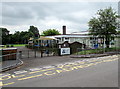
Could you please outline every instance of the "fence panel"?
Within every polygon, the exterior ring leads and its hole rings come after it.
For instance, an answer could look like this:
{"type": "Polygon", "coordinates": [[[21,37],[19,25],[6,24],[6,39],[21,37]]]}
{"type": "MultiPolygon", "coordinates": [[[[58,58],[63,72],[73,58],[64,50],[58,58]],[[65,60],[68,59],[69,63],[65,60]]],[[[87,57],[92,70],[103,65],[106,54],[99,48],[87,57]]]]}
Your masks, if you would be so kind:
{"type": "Polygon", "coordinates": [[[25,50],[19,51],[21,59],[22,58],[31,58],[42,57],[53,56],[57,56],[58,54],[58,48],[43,48],[45,49],[41,49],[37,50],[39,49],[29,50],[25,50]]]}

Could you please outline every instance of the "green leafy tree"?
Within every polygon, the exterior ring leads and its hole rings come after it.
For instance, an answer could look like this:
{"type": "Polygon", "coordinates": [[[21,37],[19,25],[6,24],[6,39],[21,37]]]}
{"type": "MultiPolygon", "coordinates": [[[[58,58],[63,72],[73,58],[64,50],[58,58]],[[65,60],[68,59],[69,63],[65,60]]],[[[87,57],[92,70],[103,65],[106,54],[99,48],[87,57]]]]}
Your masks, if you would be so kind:
{"type": "Polygon", "coordinates": [[[11,34],[9,35],[10,41],[9,43],[12,44],[17,44],[15,43],[20,44],[26,44],[28,42],[29,36],[29,32],[25,31],[20,32],[18,31],[17,31],[13,34],[11,34]]]}
{"type": "Polygon", "coordinates": [[[90,19],[89,24],[89,30],[90,34],[100,37],[105,37],[105,43],[107,48],[109,48],[110,39],[112,36],[113,35],[114,35],[118,32],[116,30],[118,25],[117,20],[118,16],[116,12],[110,7],[106,9],[101,10],[103,9],[100,9],[97,13],[97,17],[92,17],[94,18],[90,19]]]}
{"type": "Polygon", "coordinates": [[[29,32],[25,31],[22,31],[20,34],[20,43],[25,44],[28,42],[29,36],[29,32]]]}
{"type": "Polygon", "coordinates": [[[9,40],[9,31],[5,28],[0,28],[1,32],[2,32],[1,37],[2,43],[3,45],[8,44],[9,40]]]}
{"type": "Polygon", "coordinates": [[[46,36],[59,35],[60,34],[58,30],[54,29],[49,29],[47,30],[42,32],[42,35],[46,36]]]}
{"type": "Polygon", "coordinates": [[[119,31],[116,33],[120,35],[120,31],[119,31]]]}
{"type": "Polygon", "coordinates": [[[31,37],[39,37],[40,36],[38,28],[33,26],[30,26],[29,30],[28,30],[30,38],[31,37]]]}

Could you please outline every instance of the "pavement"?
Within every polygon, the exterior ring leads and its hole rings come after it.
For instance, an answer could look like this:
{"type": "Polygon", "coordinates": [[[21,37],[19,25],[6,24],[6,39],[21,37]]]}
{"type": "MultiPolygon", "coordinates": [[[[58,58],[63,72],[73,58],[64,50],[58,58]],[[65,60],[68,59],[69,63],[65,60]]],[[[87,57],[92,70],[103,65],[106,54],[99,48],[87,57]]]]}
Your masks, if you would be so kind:
{"type": "Polygon", "coordinates": [[[0,73],[3,72],[16,68],[22,65],[23,65],[23,61],[22,61],[19,59],[15,60],[10,60],[1,62],[0,65],[1,66],[0,69],[0,73]]]}
{"type": "Polygon", "coordinates": [[[109,54],[89,54],[85,55],[72,55],[69,57],[74,58],[89,58],[98,57],[109,56],[109,54]]]}
{"type": "MultiPolygon", "coordinates": [[[[15,59],[17,60],[8,60],[0,62],[0,72],[4,72],[18,67],[22,65],[23,65],[23,61],[19,59],[15,59]]],[[[25,48],[23,47],[17,47],[18,49],[18,51],[22,50],[25,48]]],[[[29,49],[25,49],[26,50],[31,50],[29,49]]]]}

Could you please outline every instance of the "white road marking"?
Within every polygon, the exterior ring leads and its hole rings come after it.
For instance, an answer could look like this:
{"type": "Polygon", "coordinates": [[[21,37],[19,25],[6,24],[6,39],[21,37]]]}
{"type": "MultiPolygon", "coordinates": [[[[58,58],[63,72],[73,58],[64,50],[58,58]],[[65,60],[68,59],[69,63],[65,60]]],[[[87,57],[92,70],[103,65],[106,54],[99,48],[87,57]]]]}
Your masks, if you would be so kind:
{"type": "Polygon", "coordinates": [[[23,70],[21,71],[16,71],[13,73],[17,74],[20,74],[28,72],[29,71],[23,70]]]}
{"type": "Polygon", "coordinates": [[[28,70],[32,71],[35,71],[43,69],[44,68],[33,68],[28,70]]]}
{"type": "Polygon", "coordinates": [[[0,77],[3,77],[11,75],[12,74],[6,73],[2,74],[4,73],[0,74],[0,77]]]}
{"type": "Polygon", "coordinates": [[[54,68],[54,66],[44,66],[46,67],[42,67],[45,68],[54,68]]]}

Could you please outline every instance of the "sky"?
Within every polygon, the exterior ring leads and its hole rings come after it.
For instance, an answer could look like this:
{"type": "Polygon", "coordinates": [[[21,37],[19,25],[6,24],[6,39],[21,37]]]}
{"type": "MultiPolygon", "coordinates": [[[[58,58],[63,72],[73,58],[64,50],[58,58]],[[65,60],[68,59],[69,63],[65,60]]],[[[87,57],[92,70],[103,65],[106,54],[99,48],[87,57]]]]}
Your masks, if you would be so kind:
{"type": "Polygon", "coordinates": [[[88,23],[91,18],[97,16],[97,14],[96,14],[99,9],[104,9],[109,7],[110,6],[116,11],[118,11],[118,2],[69,2],[65,1],[67,2],[3,2],[1,3],[2,7],[2,11],[0,15],[2,23],[1,27],[5,27],[6,28],[11,32],[9,33],[13,33],[16,31],[28,31],[29,27],[32,25],[38,28],[40,33],[45,30],[50,29],[56,29],[60,32],[62,33],[62,26],[65,25],[66,25],[67,29],[67,33],[78,32],[83,31],[87,31],[89,27],[88,28],[88,23]]]}

